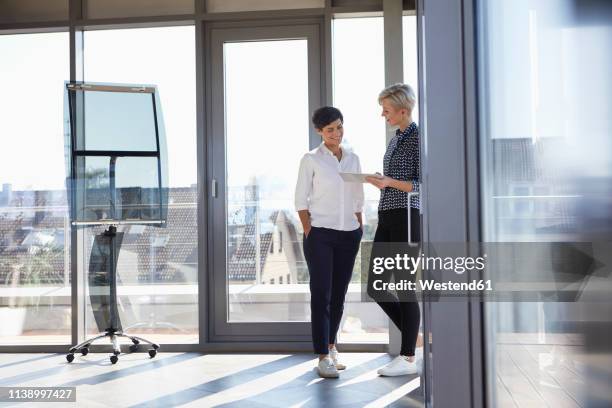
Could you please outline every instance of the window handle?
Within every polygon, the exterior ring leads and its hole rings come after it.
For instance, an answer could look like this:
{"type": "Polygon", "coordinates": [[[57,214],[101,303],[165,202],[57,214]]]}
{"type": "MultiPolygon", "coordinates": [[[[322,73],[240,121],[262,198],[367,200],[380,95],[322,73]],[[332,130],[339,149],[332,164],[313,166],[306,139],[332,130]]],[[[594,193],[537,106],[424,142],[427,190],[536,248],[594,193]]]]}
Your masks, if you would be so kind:
{"type": "Polygon", "coordinates": [[[213,198],[217,198],[218,194],[218,184],[216,179],[212,179],[211,186],[211,193],[213,198]]]}
{"type": "Polygon", "coordinates": [[[415,196],[419,196],[419,192],[409,192],[408,195],[408,212],[407,216],[408,220],[408,245],[412,247],[416,247],[420,244],[418,242],[414,242],[412,241],[411,220],[411,209],[410,205],[412,197],[415,196]]]}

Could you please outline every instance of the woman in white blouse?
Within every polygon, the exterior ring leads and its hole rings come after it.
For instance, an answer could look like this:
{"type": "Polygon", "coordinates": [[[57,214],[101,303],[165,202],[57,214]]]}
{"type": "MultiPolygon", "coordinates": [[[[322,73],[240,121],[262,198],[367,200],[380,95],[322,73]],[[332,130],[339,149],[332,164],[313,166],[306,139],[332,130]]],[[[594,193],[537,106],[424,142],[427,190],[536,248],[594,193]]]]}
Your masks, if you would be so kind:
{"type": "Polygon", "coordinates": [[[318,147],[304,155],[301,161],[295,195],[295,205],[304,231],[303,248],[310,276],[312,338],[314,351],[319,356],[318,372],[321,377],[338,377],[338,371],[346,367],[338,362],[338,353],[335,346],[337,333],[343,312],[344,301],[362,235],[362,213],[364,196],[362,183],[345,183],[340,176],[341,172],[354,173],[361,173],[360,161],[357,155],[341,144],[343,136],[343,117],[340,111],[333,107],[323,107],[314,112],[312,121],[317,133],[321,136],[322,142],[318,147]]]}

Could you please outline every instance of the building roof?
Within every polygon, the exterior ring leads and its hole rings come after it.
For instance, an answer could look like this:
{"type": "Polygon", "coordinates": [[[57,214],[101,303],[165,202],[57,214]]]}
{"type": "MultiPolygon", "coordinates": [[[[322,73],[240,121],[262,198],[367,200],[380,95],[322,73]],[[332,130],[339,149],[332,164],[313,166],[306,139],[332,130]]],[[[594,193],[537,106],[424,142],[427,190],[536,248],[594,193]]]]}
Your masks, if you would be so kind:
{"type": "MultiPolygon", "coordinates": [[[[9,205],[0,208],[0,282],[5,282],[15,265],[21,265],[35,259],[44,259],[46,263],[37,267],[43,271],[36,275],[41,284],[56,284],[64,282],[66,263],[71,259],[64,254],[65,242],[70,236],[67,227],[68,210],[65,191],[10,191],[9,205]]],[[[167,223],[165,228],[141,225],[127,225],[118,227],[124,234],[120,255],[119,278],[124,282],[187,282],[194,281],[195,277],[186,276],[186,271],[194,270],[197,275],[197,211],[196,198],[197,192],[195,188],[170,188],[167,223]]],[[[86,239],[91,243],[94,235],[105,231],[103,226],[89,228],[86,239]]],[[[86,259],[90,256],[91,246],[86,244],[86,259]]]]}
{"type": "MultiPolygon", "coordinates": [[[[197,218],[197,188],[170,188],[167,223],[164,228],[142,225],[122,225],[118,230],[123,233],[118,269],[118,279],[125,284],[152,282],[193,282],[197,280],[198,251],[197,218]]],[[[15,265],[36,259],[43,259],[44,263],[38,267],[42,270],[37,276],[40,284],[61,284],[69,274],[70,255],[63,252],[70,235],[65,191],[11,191],[10,205],[0,208],[0,282],[4,282],[15,265]]],[[[229,224],[228,229],[228,273],[230,281],[251,282],[256,279],[256,241],[254,220],[243,219],[243,224],[229,224]]],[[[260,255],[260,270],[263,270],[272,242],[272,232],[262,232],[259,237],[260,255]]],[[[87,227],[85,259],[89,259],[94,236],[105,231],[103,226],[87,227]]],[[[274,211],[268,219],[273,225],[277,222],[288,223],[288,219],[283,212],[274,211]]],[[[295,229],[292,225],[290,239],[295,239],[295,229]]]]}

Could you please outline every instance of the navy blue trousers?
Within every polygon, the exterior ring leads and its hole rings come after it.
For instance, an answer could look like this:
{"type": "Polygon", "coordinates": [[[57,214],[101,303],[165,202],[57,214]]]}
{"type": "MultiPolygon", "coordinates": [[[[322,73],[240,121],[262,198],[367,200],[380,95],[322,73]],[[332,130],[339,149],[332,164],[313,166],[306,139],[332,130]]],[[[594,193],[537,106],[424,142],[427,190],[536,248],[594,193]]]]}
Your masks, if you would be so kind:
{"type": "Polygon", "coordinates": [[[328,354],[328,344],[336,344],[336,336],[343,313],[345,297],[352,274],[354,264],[362,234],[361,228],[351,231],[343,231],[325,228],[311,227],[308,237],[304,237],[303,244],[304,253],[310,276],[312,338],[315,354],[328,354]]]}

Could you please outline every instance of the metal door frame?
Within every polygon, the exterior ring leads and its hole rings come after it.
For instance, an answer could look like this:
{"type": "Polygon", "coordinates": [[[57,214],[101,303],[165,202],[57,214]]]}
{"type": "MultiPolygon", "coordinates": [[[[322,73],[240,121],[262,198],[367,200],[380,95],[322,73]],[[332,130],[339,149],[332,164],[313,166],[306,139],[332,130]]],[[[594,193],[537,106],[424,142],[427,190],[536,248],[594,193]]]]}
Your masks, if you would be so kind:
{"type": "MultiPolygon", "coordinates": [[[[322,21],[318,19],[276,22],[269,25],[258,22],[254,25],[236,24],[223,24],[211,25],[208,32],[210,59],[210,102],[211,112],[208,136],[209,155],[208,159],[209,175],[208,185],[216,184],[209,195],[209,257],[208,261],[209,273],[209,340],[215,342],[246,341],[250,342],[269,341],[310,342],[311,326],[309,322],[228,322],[228,303],[226,264],[226,152],[225,129],[224,65],[223,47],[224,43],[269,40],[306,39],[308,43],[309,112],[322,104],[321,48],[320,44],[322,21]],[[216,188],[216,197],[211,193],[216,188]]],[[[311,148],[316,138],[316,133],[311,128],[308,144],[311,148]]]]}
{"type": "MultiPolygon", "coordinates": [[[[422,144],[422,178],[421,199],[423,215],[423,244],[435,242],[481,242],[481,224],[479,183],[480,173],[477,117],[478,107],[475,0],[419,0],[417,7],[419,38],[420,82],[421,98],[420,105],[422,144]]],[[[427,406],[484,407],[486,399],[483,342],[483,304],[466,300],[424,302],[425,355],[431,352],[431,358],[425,361],[425,390],[427,406]]]]}

